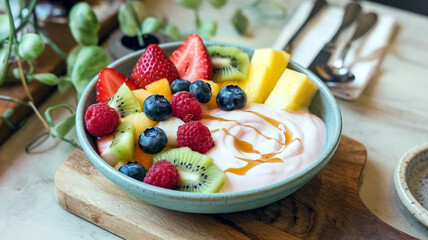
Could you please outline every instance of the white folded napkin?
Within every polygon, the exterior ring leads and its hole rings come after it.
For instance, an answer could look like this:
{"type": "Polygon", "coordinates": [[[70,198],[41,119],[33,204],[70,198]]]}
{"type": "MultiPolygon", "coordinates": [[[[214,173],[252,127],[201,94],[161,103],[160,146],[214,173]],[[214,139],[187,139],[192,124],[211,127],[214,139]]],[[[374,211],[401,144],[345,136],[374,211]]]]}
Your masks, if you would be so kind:
{"type": "MultiPolygon", "coordinates": [[[[378,20],[376,24],[372,29],[353,44],[346,57],[345,64],[355,76],[355,80],[351,82],[343,84],[339,86],[329,87],[333,94],[337,97],[348,100],[354,100],[358,98],[375,74],[394,29],[395,25],[395,21],[393,17],[388,15],[378,15],[378,20]]],[[[303,66],[307,68],[326,42],[330,40],[339,27],[343,17],[344,9],[334,6],[328,6],[313,19],[311,21],[299,35],[295,42],[294,49],[292,53],[292,59],[303,66]]],[[[313,1],[305,1],[298,7],[288,23],[283,29],[273,47],[276,49],[282,49],[308,16],[313,5],[313,1]]],[[[341,50],[353,34],[356,26],[352,25],[345,34],[341,36],[337,44],[338,48],[336,53],[341,50]]],[[[331,57],[336,58],[335,53],[331,57]]]]}

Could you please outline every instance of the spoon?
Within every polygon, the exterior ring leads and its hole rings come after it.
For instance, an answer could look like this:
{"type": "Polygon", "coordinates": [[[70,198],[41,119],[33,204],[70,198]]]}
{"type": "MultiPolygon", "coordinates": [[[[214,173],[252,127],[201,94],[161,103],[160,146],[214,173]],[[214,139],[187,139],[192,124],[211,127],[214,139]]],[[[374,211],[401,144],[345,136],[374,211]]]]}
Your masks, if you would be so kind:
{"type": "Polygon", "coordinates": [[[308,67],[312,72],[316,72],[315,68],[317,65],[326,64],[331,57],[336,48],[336,43],[339,38],[357,18],[360,14],[362,8],[357,2],[352,2],[346,5],[342,21],[339,27],[333,37],[327,42],[308,67]]]}
{"type": "Polygon", "coordinates": [[[365,34],[376,24],[377,20],[377,15],[374,13],[367,13],[359,17],[357,21],[357,27],[351,39],[347,43],[340,53],[340,54],[337,60],[335,60],[333,64],[321,65],[317,65],[316,68],[317,73],[326,84],[327,85],[335,85],[352,81],[355,79],[355,75],[351,73],[348,68],[344,66],[344,62],[347,54],[350,48],[354,42],[365,34]]]}

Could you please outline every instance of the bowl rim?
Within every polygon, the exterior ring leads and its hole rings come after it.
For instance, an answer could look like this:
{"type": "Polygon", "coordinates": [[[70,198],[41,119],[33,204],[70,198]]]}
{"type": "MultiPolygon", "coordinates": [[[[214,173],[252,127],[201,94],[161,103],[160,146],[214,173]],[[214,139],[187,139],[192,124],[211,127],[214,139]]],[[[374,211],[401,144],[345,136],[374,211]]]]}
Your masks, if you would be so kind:
{"type": "MultiPolygon", "coordinates": [[[[76,112],[76,127],[78,139],[84,151],[92,163],[98,168],[97,164],[110,174],[127,184],[134,185],[138,188],[144,188],[152,192],[157,195],[162,195],[169,198],[187,200],[215,200],[236,199],[257,194],[274,191],[286,185],[292,184],[297,181],[311,171],[326,164],[335,152],[340,142],[342,127],[342,118],[339,106],[333,95],[326,85],[313,73],[290,59],[289,66],[290,62],[293,68],[299,71],[305,71],[310,79],[315,81],[320,91],[322,90],[325,94],[328,102],[333,110],[334,121],[337,123],[334,128],[331,141],[335,143],[324,150],[321,156],[317,158],[314,162],[298,173],[290,177],[275,183],[263,187],[237,192],[211,193],[200,193],[184,192],[156,187],[134,179],[119,173],[116,169],[105,162],[91,146],[90,142],[86,137],[86,131],[82,123],[84,112],[83,106],[92,89],[95,87],[98,76],[97,74],[86,87],[79,101],[76,112]]],[[[142,49],[117,59],[106,67],[114,68],[130,58],[142,55],[145,49],[142,49]]],[[[204,44],[213,45],[218,44],[254,50],[257,48],[251,46],[240,44],[217,41],[204,41],[204,44]]],[[[177,47],[182,43],[181,41],[162,44],[158,44],[162,48],[177,47]]],[[[101,173],[106,176],[106,173],[101,173]]]]}
{"type": "Polygon", "coordinates": [[[415,146],[402,156],[394,172],[394,180],[395,190],[398,197],[401,202],[408,211],[412,215],[422,224],[428,228],[428,210],[423,206],[420,203],[412,194],[407,183],[407,173],[408,167],[415,157],[424,152],[428,151],[428,142],[425,142],[415,146]]]}

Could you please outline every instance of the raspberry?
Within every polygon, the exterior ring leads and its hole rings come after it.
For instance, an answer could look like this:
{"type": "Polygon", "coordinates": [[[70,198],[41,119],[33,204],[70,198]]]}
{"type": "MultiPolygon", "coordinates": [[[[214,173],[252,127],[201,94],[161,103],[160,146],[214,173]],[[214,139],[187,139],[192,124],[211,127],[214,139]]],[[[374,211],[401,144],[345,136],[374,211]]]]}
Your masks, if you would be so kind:
{"type": "Polygon", "coordinates": [[[214,146],[214,142],[212,138],[210,130],[202,123],[198,121],[192,121],[180,126],[179,127],[177,133],[177,141],[179,147],[188,147],[195,151],[196,151],[202,154],[206,152],[214,146]]]}
{"type": "Polygon", "coordinates": [[[196,97],[192,94],[188,92],[182,91],[183,92],[179,92],[172,96],[170,103],[171,103],[172,111],[171,115],[175,117],[179,118],[185,122],[188,122],[194,120],[198,120],[202,118],[202,109],[196,97]]]}
{"type": "Polygon", "coordinates": [[[115,130],[118,125],[120,120],[118,112],[113,108],[112,108],[105,103],[99,103],[89,106],[85,115],[86,128],[93,136],[100,137],[110,134],[115,130]]]}
{"type": "Polygon", "coordinates": [[[173,189],[174,185],[178,182],[179,176],[177,168],[171,163],[169,161],[165,160],[161,160],[152,165],[152,166],[146,174],[146,175],[143,181],[145,183],[160,187],[169,189],[173,189]]]}

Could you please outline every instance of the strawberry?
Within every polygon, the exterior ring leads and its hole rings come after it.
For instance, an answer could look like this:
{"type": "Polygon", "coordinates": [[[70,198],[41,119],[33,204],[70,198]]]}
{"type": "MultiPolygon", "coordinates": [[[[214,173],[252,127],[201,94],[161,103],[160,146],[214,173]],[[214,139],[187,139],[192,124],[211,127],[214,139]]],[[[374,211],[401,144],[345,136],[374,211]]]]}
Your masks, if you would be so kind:
{"type": "Polygon", "coordinates": [[[142,88],[144,88],[146,85],[163,78],[167,78],[170,83],[178,78],[178,72],[174,65],[163,51],[158,45],[154,44],[150,44],[146,49],[139,59],[133,70],[132,77],[136,84],[142,88]]]}
{"type": "Polygon", "coordinates": [[[104,162],[106,162],[113,167],[120,161],[120,159],[114,155],[114,154],[110,149],[110,144],[112,143],[114,136],[113,138],[113,134],[98,138],[96,140],[97,151],[100,157],[106,161],[104,162]]]}
{"type": "Polygon", "coordinates": [[[113,140],[113,134],[112,134],[110,135],[109,135],[97,138],[96,139],[97,153],[100,155],[109,147],[113,140]]]}
{"type": "Polygon", "coordinates": [[[210,80],[212,76],[212,63],[209,54],[202,41],[198,34],[192,34],[174,51],[170,57],[171,60],[175,65],[179,73],[179,78],[188,80],[192,82],[200,79],[210,80]]]}
{"type": "Polygon", "coordinates": [[[121,85],[125,82],[128,87],[132,90],[140,88],[130,79],[121,73],[111,68],[104,68],[99,72],[97,86],[97,92],[96,96],[97,98],[97,102],[107,102],[109,98],[113,96],[121,85]]]}

